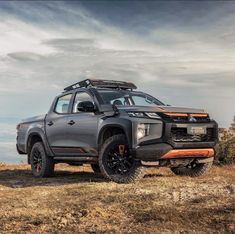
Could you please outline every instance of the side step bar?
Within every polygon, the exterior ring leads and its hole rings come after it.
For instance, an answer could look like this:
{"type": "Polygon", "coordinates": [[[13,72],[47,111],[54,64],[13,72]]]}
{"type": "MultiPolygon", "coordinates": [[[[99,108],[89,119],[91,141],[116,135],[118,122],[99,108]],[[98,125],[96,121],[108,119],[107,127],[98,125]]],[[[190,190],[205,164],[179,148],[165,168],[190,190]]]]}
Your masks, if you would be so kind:
{"type": "Polygon", "coordinates": [[[76,161],[81,162],[97,162],[98,158],[96,157],[71,157],[61,156],[57,156],[52,158],[57,161],[66,161],[64,162],[71,161],[69,162],[73,161],[78,162],[76,161]]]}

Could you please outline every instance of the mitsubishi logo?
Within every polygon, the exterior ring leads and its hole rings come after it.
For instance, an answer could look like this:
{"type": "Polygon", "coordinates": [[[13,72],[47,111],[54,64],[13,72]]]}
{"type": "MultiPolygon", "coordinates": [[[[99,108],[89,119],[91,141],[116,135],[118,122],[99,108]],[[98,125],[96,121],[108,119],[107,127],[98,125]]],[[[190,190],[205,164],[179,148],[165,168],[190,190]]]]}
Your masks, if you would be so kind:
{"type": "Polygon", "coordinates": [[[188,117],[189,122],[197,122],[197,121],[190,113],[188,117]]]}

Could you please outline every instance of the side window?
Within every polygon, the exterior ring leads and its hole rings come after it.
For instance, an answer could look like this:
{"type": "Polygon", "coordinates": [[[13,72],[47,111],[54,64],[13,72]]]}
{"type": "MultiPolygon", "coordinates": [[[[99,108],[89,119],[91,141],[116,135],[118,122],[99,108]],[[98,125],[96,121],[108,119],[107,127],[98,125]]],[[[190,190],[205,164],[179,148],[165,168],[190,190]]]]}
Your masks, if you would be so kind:
{"type": "Polygon", "coordinates": [[[114,100],[113,101],[112,99],[111,104],[118,105],[124,105],[124,103],[126,103],[124,98],[119,98],[114,100]]]}
{"type": "Polygon", "coordinates": [[[57,103],[55,108],[55,112],[62,114],[64,113],[68,113],[69,109],[69,105],[72,95],[73,94],[70,94],[63,96],[59,98],[58,97],[57,103]]]}
{"type": "Polygon", "coordinates": [[[154,106],[156,105],[151,98],[141,96],[133,95],[132,94],[132,98],[133,100],[135,105],[146,106],[154,106]]]}
{"type": "Polygon", "coordinates": [[[78,92],[76,95],[73,107],[73,113],[75,113],[79,112],[77,109],[78,104],[81,102],[85,101],[89,101],[93,103],[94,103],[94,100],[93,99],[88,93],[84,92],[78,92]]]}

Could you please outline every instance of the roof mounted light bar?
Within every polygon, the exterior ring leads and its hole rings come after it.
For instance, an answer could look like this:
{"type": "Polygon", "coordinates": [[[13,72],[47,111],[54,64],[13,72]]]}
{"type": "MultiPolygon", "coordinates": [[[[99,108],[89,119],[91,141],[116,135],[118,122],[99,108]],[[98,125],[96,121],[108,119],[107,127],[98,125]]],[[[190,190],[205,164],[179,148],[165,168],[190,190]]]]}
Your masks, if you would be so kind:
{"type": "Polygon", "coordinates": [[[88,79],[81,81],[69,86],[65,88],[64,89],[65,92],[73,90],[79,88],[86,88],[90,86],[95,87],[103,88],[120,89],[125,89],[123,90],[132,89],[137,89],[136,85],[130,82],[119,81],[107,80],[95,80],[88,79]]]}

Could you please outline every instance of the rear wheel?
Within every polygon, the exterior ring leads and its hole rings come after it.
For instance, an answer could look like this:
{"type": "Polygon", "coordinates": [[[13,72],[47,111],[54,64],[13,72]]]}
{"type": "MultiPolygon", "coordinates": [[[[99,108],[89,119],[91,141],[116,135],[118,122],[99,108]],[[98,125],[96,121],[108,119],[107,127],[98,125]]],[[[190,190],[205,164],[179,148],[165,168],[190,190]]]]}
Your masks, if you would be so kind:
{"type": "Polygon", "coordinates": [[[99,166],[102,174],[108,179],[115,182],[120,183],[129,183],[134,182],[143,178],[144,174],[144,169],[141,165],[140,161],[135,160],[132,156],[128,147],[126,137],[122,134],[118,134],[120,135],[115,135],[106,140],[103,146],[99,156],[99,166]]]}
{"type": "Polygon", "coordinates": [[[54,171],[54,163],[52,158],[46,155],[46,153],[42,142],[38,142],[34,144],[30,153],[30,161],[32,172],[35,177],[48,177],[53,175],[54,171]]]}
{"type": "Polygon", "coordinates": [[[195,161],[191,162],[191,163],[184,167],[177,167],[171,168],[172,172],[177,175],[184,176],[197,177],[202,175],[208,171],[211,167],[213,163],[213,162],[202,163],[198,163],[195,161]]]}

